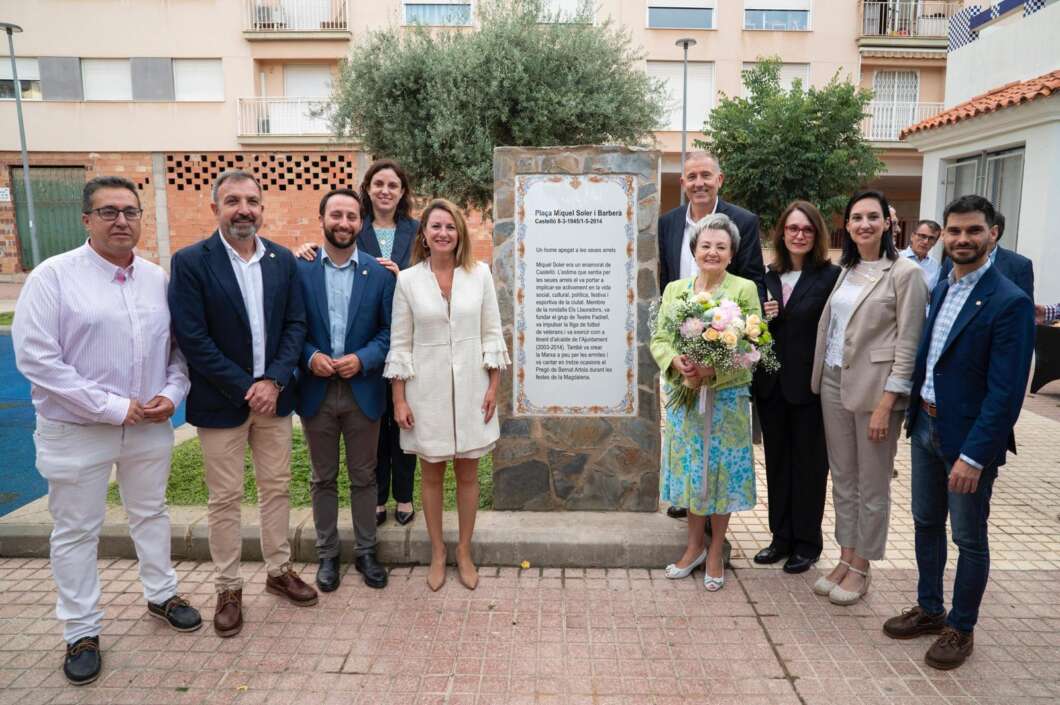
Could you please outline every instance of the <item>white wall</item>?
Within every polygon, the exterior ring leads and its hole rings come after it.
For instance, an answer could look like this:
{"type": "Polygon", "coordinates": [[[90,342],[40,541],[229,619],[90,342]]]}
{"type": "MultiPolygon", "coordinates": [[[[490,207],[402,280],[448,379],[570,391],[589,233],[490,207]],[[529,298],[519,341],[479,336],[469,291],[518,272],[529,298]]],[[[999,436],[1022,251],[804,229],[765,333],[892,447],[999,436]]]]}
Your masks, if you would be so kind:
{"type": "Polygon", "coordinates": [[[944,106],[948,108],[1013,81],[1030,79],[1060,68],[1060,43],[1055,39],[1060,24],[1060,1],[1034,14],[1000,26],[948,55],[944,106]]]}
{"type": "Polygon", "coordinates": [[[955,126],[934,130],[939,138],[948,133],[948,145],[937,144],[924,152],[924,161],[920,218],[940,219],[945,206],[944,169],[947,161],[981,152],[1024,146],[1024,165],[1017,251],[1033,261],[1035,276],[1035,297],[1038,302],[1057,303],[1060,299],[1060,277],[1055,274],[1055,263],[1060,261],[1060,238],[1056,237],[1056,228],[1053,214],[1060,187],[1060,98],[1051,97],[1023,106],[1004,109],[994,114],[972,119],[955,126]],[[1030,126],[990,132],[991,123],[998,124],[1003,120],[1014,122],[1019,113],[1036,117],[1030,126]]]}

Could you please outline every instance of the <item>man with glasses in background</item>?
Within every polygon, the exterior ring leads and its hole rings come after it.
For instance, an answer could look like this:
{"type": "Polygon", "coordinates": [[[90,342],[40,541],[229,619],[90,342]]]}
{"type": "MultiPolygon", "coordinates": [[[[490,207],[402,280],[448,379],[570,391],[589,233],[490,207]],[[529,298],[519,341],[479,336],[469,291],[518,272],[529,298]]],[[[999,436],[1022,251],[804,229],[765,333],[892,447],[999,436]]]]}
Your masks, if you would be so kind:
{"type": "Polygon", "coordinates": [[[30,382],[36,418],[36,469],[49,483],[49,509],[54,519],[49,558],[58,593],[56,617],[63,622],[67,645],[63,673],[76,686],[97,680],[102,666],[99,636],[102,629],[101,588],[96,564],[98,540],[105,516],[110,472],[114,466],[136,553],[148,613],[179,631],[196,631],[202,624],[199,613],[177,594],[177,576],[172,566],[170,522],[165,497],[175,433],[169,420],[189,389],[186,363],[171,338],[165,271],[133,253],[141,234],[141,206],[135,184],[121,177],[96,177],[84,186],[82,221],[90,235],[85,245],[43,261],[29,274],[16,306],[13,333],[17,367],[30,382]]]}
{"type": "Polygon", "coordinates": [[[930,291],[934,289],[939,277],[941,266],[939,262],[930,256],[930,252],[937,242],[941,234],[941,226],[933,220],[927,219],[919,221],[910,238],[909,246],[900,252],[900,256],[908,258],[915,262],[921,269],[925,283],[930,291]]]}

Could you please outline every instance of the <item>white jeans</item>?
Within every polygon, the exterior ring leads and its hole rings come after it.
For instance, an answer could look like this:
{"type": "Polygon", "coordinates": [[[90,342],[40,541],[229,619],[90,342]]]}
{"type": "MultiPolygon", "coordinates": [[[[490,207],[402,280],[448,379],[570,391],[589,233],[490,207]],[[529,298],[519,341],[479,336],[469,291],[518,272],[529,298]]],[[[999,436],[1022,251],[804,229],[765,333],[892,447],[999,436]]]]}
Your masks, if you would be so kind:
{"type": "Polygon", "coordinates": [[[161,604],[176,593],[177,579],[170,559],[171,533],[165,494],[174,439],[171,423],[144,423],[127,428],[103,424],[81,425],[51,421],[38,415],[35,439],[37,469],[49,484],[49,508],[55,522],[50,541],[52,570],[58,592],[56,615],[64,624],[64,637],[67,642],[99,634],[102,628],[101,589],[96,563],[98,541],[106,511],[106,498],[111,468],[117,464],[117,478],[139,562],[139,572],[147,601],[161,604]]]}

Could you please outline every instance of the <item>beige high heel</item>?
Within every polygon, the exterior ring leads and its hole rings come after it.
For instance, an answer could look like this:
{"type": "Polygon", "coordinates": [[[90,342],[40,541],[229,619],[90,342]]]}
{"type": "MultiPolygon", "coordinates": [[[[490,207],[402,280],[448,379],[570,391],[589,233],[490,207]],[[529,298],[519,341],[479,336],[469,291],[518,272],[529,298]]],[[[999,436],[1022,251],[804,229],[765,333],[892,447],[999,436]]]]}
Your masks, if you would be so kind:
{"type": "Polygon", "coordinates": [[[440,577],[435,578],[433,570],[434,564],[433,560],[426,579],[427,585],[432,592],[437,592],[445,584],[446,578],[446,564],[444,558],[441,563],[441,568],[442,566],[440,577]]]}
{"type": "MultiPolygon", "coordinates": [[[[815,594],[823,596],[829,596],[832,590],[836,588],[838,584],[828,579],[828,576],[820,576],[812,588],[815,594]]],[[[851,569],[850,563],[841,559],[838,563],[846,566],[848,570],[851,569]]]]}
{"type": "Polygon", "coordinates": [[[458,578],[462,585],[469,590],[475,590],[479,582],[479,576],[476,568],[471,560],[470,555],[463,561],[461,559],[461,553],[459,547],[456,552],[458,572],[458,578]],[[464,564],[470,564],[470,575],[465,575],[464,564]]]}
{"type": "Polygon", "coordinates": [[[829,598],[832,603],[837,605],[848,606],[858,602],[869,590],[871,580],[871,576],[868,570],[862,571],[851,566],[849,571],[862,576],[865,580],[860,590],[854,591],[847,590],[838,585],[829,593],[829,598]]]}

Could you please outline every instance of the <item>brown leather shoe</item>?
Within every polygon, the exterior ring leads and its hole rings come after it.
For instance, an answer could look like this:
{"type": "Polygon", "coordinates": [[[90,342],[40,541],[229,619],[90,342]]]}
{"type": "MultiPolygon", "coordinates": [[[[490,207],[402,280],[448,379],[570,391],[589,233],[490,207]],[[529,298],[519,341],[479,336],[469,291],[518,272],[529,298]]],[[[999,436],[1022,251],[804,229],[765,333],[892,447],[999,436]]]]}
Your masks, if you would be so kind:
{"type": "Polygon", "coordinates": [[[940,670],[949,670],[959,667],[972,654],[974,645],[973,632],[963,632],[946,625],[942,634],[930,648],[925,655],[925,661],[928,665],[940,670]]]}
{"type": "Polygon", "coordinates": [[[296,605],[303,606],[311,606],[318,603],[318,594],[316,590],[301,580],[296,572],[288,567],[278,576],[267,576],[266,587],[267,592],[286,598],[296,605]]]}
{"type": "Polygon", "coordinates": [[[242,590],[226,590],[218,593],[213,624],[216,633],[223,638],[235,636],[240,633],[243,625],[243,619],[241,606],[242,590]]]}
{"type": "Polygon", "coordinates": [[[889,637],[902,640],[911,639],[926,634],[941,634],[945,626],[946,611],[936,615],[928,615],[919,605],[905,610],[899,615],[888,619],[883,626],[883,632],[889,637]]]}

